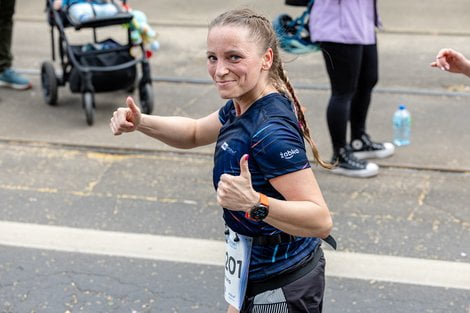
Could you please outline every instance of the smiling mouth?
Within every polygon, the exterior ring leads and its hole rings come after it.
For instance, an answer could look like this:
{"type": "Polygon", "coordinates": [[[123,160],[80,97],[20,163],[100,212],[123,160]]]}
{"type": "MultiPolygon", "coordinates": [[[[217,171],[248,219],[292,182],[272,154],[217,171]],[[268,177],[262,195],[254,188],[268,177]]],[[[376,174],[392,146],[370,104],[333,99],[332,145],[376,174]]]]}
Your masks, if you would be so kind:
{"type": "Polygon", "coordinates": [[[220,87],[223,87],[228,85],[236,81],[232,80],[225,80],[223,81],[216,81],[216,85],[220,87]]]}

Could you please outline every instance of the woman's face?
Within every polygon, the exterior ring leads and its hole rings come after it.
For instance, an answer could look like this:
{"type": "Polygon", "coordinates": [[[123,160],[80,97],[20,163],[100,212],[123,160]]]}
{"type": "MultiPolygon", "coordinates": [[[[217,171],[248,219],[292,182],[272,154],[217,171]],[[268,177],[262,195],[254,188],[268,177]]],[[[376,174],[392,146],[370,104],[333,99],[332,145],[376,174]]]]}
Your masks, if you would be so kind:
{"type": "Polygon", "coordinates": [[[268,72],[263,70],[266,66],[266,56],[261,50],[256,41],[249,37],[249,31],[247,27],[224,26],[217,26],[212,28],[209,32],[207,40],[207,61],[208,71],[218,89],[220,96],[225,99],[245,99],[249,101],[251,97],[255,99],[266,85],[267,75],[268,72]]]}

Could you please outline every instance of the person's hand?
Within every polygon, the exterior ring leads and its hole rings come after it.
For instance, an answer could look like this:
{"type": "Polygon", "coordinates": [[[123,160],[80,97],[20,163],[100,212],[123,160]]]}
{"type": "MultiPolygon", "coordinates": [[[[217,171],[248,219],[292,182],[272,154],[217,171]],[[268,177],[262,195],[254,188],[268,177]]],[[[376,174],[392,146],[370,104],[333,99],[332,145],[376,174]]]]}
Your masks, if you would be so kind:
{"type": "Polygon", "coordinates": [[[127,108],[119,108],[114,112],[110,122],[110,127],[114,135],[120,135],[124,132],[131,132],[136,130],[140,123],[142,114],[140,110],[131,97],[126,98],[127,108]]]}
{"type": "Polygon", "coordinates": [[[247,211],[259,201],[259,194],[253,189],[251,179],[251,173],[249,172],[248,159],[248,155],[246,154],[240,158],[240,176],[235,176],[227,174],[222,174],[219,181],[217,191],[217,201],[219,205],[225,208],[236,211],[247,211]]]}
{"type": "Polygon", "coordinates": [[[449,48],[444,48],[446,49],[441,49],[438,53],[436,57],[436,61],[432,62],[429,66],[439,68],[442,70],[454,73],[468,73],[470,69],[470,65],[468,60],[461,53],[449,48]]]}

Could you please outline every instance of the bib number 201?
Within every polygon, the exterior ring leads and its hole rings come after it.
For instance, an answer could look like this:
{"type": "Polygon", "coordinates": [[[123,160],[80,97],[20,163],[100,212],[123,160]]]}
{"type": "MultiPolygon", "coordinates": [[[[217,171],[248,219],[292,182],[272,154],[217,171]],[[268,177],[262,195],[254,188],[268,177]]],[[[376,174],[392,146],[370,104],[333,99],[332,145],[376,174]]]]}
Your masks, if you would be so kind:
{"type": "Polygon", "coordinates": [[[234,257],[230,256],[228,252],[226,252],[225,267],[225,271],[229,271],[227,272],[231,274],[229,275],[236,276],[239,280],[241,277],[241,269],[243,264],[243,260],[236,260],[234,257]]]}
{"type": "Polygon", "coordinates": [[[239,310],[242,307],[245,294],[248,275],[249,262],[251,254],[252,238],[246,236],[238,235],[229,229],[229,233],[226,238],[225,270],[225,298],[228,303],[239,310]],[[235,237],[239,239],[234,240],[235,237]]]}

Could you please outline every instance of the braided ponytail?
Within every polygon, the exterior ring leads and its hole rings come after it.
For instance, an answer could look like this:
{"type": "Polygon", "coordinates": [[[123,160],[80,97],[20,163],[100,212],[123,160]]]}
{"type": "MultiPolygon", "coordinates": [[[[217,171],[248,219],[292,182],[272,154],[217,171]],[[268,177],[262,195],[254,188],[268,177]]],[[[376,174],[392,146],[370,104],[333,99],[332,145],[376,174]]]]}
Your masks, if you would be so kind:
{"type": "Polygon", "coordinates": [[[286,75],[281,62],[280,63],[278,71],[279,79],[281,79],[286,87],[289,95],[295,107],[295,111],[297,118],[299,122],[299,126],[305,139],[309,144],[311,148],[315,161],[320,165],[325,168],[331,169],[332,168],[331,164],[325,162],[321,159],[316,145],[312,138],[310,133],[310,129],[308,125],[303,112],[303,108],[295,93],[294,89],[287,76],[286,75]]]}

